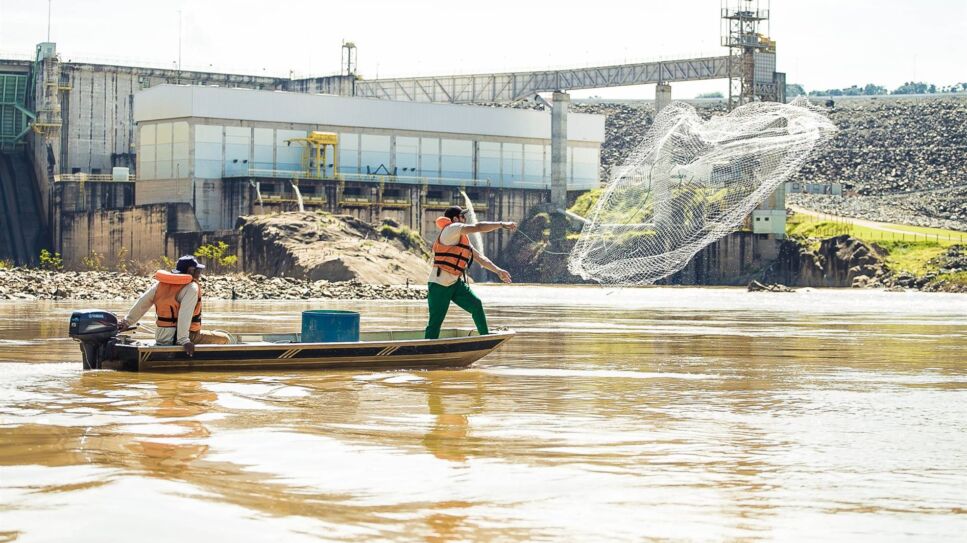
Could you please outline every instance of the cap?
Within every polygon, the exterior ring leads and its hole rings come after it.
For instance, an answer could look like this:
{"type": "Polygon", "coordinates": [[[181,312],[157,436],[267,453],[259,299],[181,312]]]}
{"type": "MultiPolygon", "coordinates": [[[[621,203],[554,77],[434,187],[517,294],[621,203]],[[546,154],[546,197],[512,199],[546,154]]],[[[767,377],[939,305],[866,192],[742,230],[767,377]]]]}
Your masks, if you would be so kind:
{"type": "Polygon", "coordinates": [[[447,218],[452,219],[459,215],[463,215],[467,212],[459,206],[451,206],[446,209],[443,215],[447,218]]]}
{"type": "Polygon", "coordinates": [[[191,255],[186,255],[179,258],[176,265],[175,273],[187,273],[187,271],[190,267],[194,267],[198,269],[203,269],[206,267],[204,265],[199,263],[195,257],[191,255]]]}

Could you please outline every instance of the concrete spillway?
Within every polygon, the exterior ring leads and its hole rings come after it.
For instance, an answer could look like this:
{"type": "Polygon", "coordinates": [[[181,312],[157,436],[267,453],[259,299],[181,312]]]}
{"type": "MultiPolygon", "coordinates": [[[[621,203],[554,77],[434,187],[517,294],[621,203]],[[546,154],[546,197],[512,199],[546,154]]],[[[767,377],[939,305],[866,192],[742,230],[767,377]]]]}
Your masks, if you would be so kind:
{"type": "Polygon", "coordinates": [[[40,250],[48,245],[47,234],[44,226],[45,221],[42,212],[42,207],[33,170],[27,157],[20,153],[6,154],[0,153],[0,259],[9,260],[18,265],[37,264],[40,250]]]}

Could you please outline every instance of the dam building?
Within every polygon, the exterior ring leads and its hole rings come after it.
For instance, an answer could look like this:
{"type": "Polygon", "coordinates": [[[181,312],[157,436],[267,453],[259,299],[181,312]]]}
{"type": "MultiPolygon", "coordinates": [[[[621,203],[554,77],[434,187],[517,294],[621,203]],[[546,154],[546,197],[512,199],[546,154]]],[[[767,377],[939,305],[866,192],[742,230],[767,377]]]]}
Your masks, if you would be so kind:
{"type": "MultiPolygon", "coordinates": [[[[522,220],[530,208],[549,200],[551,184],[551,139],[549,113],[540,111],[450,104],[406,102],[238,88],[162,84],[137,93],[134,98],[136,181],[126,177],[101,181],[86,179],[84,190],[124,192],[129,214],[139,215],[132,223],[146,223],[142,216],[158,206],[184,205],[155,213],[169,218],[163,232],[143,232],[148,236],[165,237],[173,233],[212,233],[233,229],[239,216],[303,208],[350,214],[370,223],[390,218],[432,240],[437,230],[434,221],[448,205],[465,205],[465,194],[473,203],[479,220],[522,220]]],[[[599,186],[600,149],[604,139],[604,115],[571,114],[569,118],[567,188],[573,195],[599,186]]],[[[73,247],[72,254],[111,253],[111,248],[95,241],[100,238],[66,214],[54,218],[53,238],[73,247]],[[77,247],[90,239],[91,247],[77,247]]],[[[485,237],[487,254],[497,254],[510,237],[506,234],[485,237]]],[[[147,255],[161,247],[139,250],[132,246],[131,252],[147,255]]],[[[58,201],[63,206],[67,198],[62,181],[58,201]]],[[[118,221],[117,212],[104,220],[118,221]]]]}
{"type": "MultiPolygon", "coordinates": [[[[552,207],[563,207],[574,192],[594,186],[590,165],[603,139],[603,119],[593,121],[569,111],[569,91],[632,85],[655,85],[655,110],[670,102],[672,85],[682,81],[727,80],[729,108],[755,100],[784,101],[785,75],[775,71],[776,42],[768,36],[769,0],[722,0],[722,55],[547,70],[364,80],[350,62],[339,75],[302,78],[186,70],[179,66],[155,67],[79,62],[59,53],[54,42],[39,43],[33,55],[0,59],[0,259],[36,265],[41,247],[62,253],[67,267],[81,267],[81,259],[94,251],[113,263],[122,252],[128,260],[177,254],[203,240],[202,232],[231,227],[237,215],[297,208],[300,193],[304,206],[370,218],[391,217],[426,234],[427,219],[447,203],[462,203],[461,188],[476,203],[481,218],[519,219],[532,205],[553,200],[552,207]],[[264,107],[257,117],[234,99],[206,105],[203,94],[229,92],[259,92],[276,98],[250,98],[264,107]],[[553,93],[546,112],[472,108],[470,104],[505,104],[532,98],[538,93],[553,93]],[[171,90],[172,102],[148,106],[155,87],[192,85],[192,102],[171,90]],[[340,114],[345,104],[361,104],[352,116],[340,114]],[[284,92],[309,95],[304,107],[298,98],[284,92]],[[587,122],[597,123],[596,134],[588,135],[587,122]]],[[[750,216],[751,238],[744,234],[741,251],[742,269],[752,269],[773,257],[784,230],[784,203],[781,189],[750,216]]],[[[732,258],[721,251],[704,260],[708,268],[730,271],[732,258]]]]}

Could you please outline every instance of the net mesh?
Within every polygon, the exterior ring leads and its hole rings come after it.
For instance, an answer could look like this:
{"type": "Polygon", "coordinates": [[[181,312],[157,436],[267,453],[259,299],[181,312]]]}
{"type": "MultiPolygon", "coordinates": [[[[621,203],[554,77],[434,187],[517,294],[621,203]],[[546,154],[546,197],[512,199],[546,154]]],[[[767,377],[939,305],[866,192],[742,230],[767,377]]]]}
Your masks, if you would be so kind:
{"type": "Polygon", "coordinates": [[[568,259],[568,270],[585,279],[614,284],[647,284],[670,275],[683,268],[698,251],[741,226],[745,218],[799,168],[813,149],[831,138],[836,126],[803,99],[789,104],[758,102],[741,106],[728,114],[703,121],[692,106],[674,102],[659,113],[644,140],[614,174],[596,203],[568,259]]]}

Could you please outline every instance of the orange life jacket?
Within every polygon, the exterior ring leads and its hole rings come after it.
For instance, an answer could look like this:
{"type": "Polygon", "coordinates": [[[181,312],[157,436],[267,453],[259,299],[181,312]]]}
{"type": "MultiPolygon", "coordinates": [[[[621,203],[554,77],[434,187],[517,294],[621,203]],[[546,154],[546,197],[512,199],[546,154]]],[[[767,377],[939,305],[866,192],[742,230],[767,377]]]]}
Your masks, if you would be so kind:
{"type": "Polygon", "coordinates": [[[452,223],[451,219],[444,217],[440,217],[436,219],[436,225],[442,230],[433,245],[434,259],[433,265],[437,270],[438,277],[441,269],[442,270],[457,276],[463,275],[473,259],[473,253],[468,235],[461,235],[459,242],[455,245],[444,245],[440,240],[444,228],[452,223]]]}
{"type": "MultiPolygon", "coordinates": [[[[153,300],[157,316],[156,326],[166,328],[176,327],[180,305],[176,297],[180,291],[193,281],[193,276],[189,274],[182,274],[159,270],[154,277],[159,283],[153,300]]],[[[201,331],[202,289],[198,284],[198,299],[194,309],[189,331],[196,332],[201,331]]]]}

